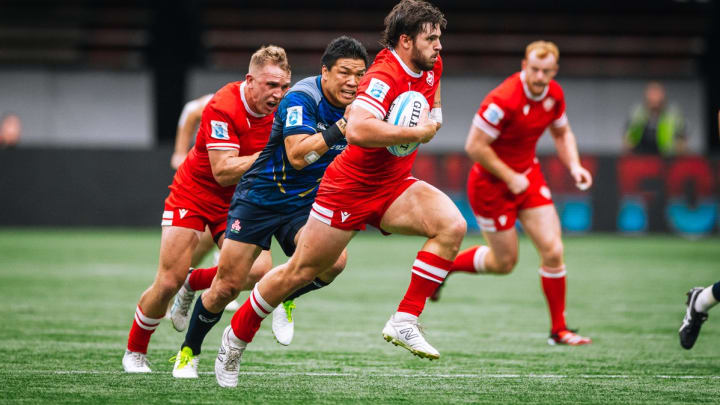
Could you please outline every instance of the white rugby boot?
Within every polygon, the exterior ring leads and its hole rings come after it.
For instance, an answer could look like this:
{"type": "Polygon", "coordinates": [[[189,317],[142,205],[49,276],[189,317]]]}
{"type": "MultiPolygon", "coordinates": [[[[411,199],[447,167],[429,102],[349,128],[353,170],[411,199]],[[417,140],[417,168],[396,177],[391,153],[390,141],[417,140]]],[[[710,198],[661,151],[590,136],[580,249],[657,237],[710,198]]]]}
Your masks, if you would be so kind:
{"type": "Polygon", "coordinates": [[[382,333],[385,340],[397,346],[401,346],[417,356],[423,358],[427,358],[431,360],[439,359],[440,355],[438,351],[427,342],[424,337],[416,316],[410,314],[400,313],[394,313],[386,323],[382,333]]]}
{"type": "Polygon", "coordinates": [[[176,295],[170,312],[171,323],[176,331],[181,332],[185,330],[189,322],[190,313],[189,313],[195,294],[195,292],[183,285],[176,295]]]}
{"type": "Polygon", "coordinates": [[[215,361],[215,374],[218,384],[222,387],[236,387],[238,383],[239,366],[242,354],[248,344],[236,338],[233,333],[231,325],[224,330],[218,354],[215,361]]]}
{"type": "Polygon", "coordinates": [[[198,358],[193,353],[192,349],[186,346],[181,349],[176,356],[172,357],[169,361],[174,361],[174,365],[172,375],[176,378],[198,378],[198,358]]]}
{"type": "Polygon", "coordinates": [[[286,346],[290,344],[294,335],[294,322],[292,317],[292,313],[295,308],[294,300],[288,300],[277,306],[272,313],[272,331],[278,343],[286,346]]]}
{"type": "Polygon", "coordinates": [[[231,302],[227,304],[224,310],[227,311],[232,312],[236,312],[241,306],[241,304],[236,300],[232,300],[231,302]]]}
{"type": "Polygon", "coordinates": [[[149,366],[149,363],[147,359],[145,354],[138,352],[133,352],[126,350],[122,360],[123,367],[125,372],[130,373],[149,373],[152,371],[149,366]]]}

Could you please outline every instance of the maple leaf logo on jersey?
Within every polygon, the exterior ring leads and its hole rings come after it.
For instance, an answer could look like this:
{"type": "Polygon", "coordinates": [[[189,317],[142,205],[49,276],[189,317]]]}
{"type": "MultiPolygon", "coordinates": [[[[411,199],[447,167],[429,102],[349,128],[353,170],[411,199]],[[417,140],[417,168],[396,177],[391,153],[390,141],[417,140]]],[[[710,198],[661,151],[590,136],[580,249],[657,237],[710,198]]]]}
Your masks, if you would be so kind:
{"type": "Polygon", "coordinates": [[[236,219],[231,226],[231,231],[235,233],[238,233],[241,229],[240,221],[237,219],[236,219]]]}
{"type": "Polygon", "coordinates": [[[429,86],[433,86],[434,82],[434,72],[432,71],[427,71],[426,81],[429,86]]]}

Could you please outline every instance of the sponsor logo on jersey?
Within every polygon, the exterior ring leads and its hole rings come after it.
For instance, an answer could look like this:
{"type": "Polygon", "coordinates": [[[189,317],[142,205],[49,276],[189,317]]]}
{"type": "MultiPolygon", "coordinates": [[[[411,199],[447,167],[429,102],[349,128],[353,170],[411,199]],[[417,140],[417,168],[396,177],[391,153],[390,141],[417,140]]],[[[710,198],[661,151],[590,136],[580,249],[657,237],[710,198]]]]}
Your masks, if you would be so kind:
{"type": "Polygon", "coordinates": [[[330,150],[342,151],[346,149],[347,145],[345,144],[336,144],[331,147],[330,150]]]}
{"type": "Polygon", "coordinates": [[[287,109],[286,127],[298,126],[303,124],[303,106],[294,106],[287,109]]]}
{"type": "Polygon", "coordinates": [[[503,226],[507,223],[507,217],[506,215],[502,215],[498,217],[498,221],[502,227],[503,226]]]}
{"type": "Polygon", "coordinates": [[[184,218],[185,216],[188,212],[188,210],[186,209],[180,209],[178,210],[181,218],[184,218]]]}
{"type": "Polygon", "coordinates": [[[327,129],[328,127],[328,126],[321,122],[318,122],[317,124],[317,128],[319,131],[323,131],[327,129]]]}
{"type": "Polygon", "coordinates": [[[346,220],[350,215],[351,214],[344,211],[341,211],[341,222],[343,222],[343,224],[346,220]]]}
{"type": "Polygon", "coordinates": [[[434,72],[432,71],[427,71],[426,81],[429,86],[433,86],[434,82],[434,72]]]}
{"type": "Polygon", "coordinates": [[[238,233],[241,229],[240,221],[237,219],[235,219],[231,226],[231,232],[238,233]]]}
{"type": "Polygon", "coordinates": [[[523,114],[527,116],[529,112],[530,108],[530,106],[531,105],[527,104],[523,107],[523,114]]]}
{"type": "Polygon", "coordinates": [[[369,95],[380,102],[382,103],[390,88],[388,84],[376,78],[372,78],[366,92],[369,95]]]}
{"type": "Polygon", "coordinates": [[[504,117],[504,112],[499,106],[494,103],[490,103],[487,108],[483,114],[483,118],[488,122],[493,125],[497,126],[504,117]]]}
{"type": "Polygon", "coordinates": [[[555,101],[554,98],[550,97],[547,97],[543,102],[543,107],[546,111],[550,111],[554,106],[555,105],[555,101]]]}
{"type": "Polygon", "coordinates": [[[211,120],[211,137],[216,139],[223,140],[228,140],[230,139],[228,131],[228,123],[221,121],[211,120]]]}

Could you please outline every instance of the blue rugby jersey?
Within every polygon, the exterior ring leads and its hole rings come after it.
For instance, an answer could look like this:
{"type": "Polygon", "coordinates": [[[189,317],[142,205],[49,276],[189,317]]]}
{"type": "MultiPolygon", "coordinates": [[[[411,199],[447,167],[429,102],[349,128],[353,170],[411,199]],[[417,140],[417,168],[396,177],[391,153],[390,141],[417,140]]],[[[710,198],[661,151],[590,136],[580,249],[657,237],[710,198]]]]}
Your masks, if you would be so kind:
{"type": "Polygon", "coordinates": [[[344,138],[332,147],[315,162],[299,170],[294,169],[287,158],[284,141],[285,137],[300,134],[313,134],[324,131],[343,116],[345,108],[339,108],[330,104],[323,94],[321,88],[321,76],[312,76],[304,79],[295,84],[279,104],[275,117],[269,141],[255,162],[242,178],[235,191],[233,199],[241,199],[264,207],[282,212],[287,212],[311,205],[315,198],[318,186],[327,166],[346,148],[347,143],[344,138]]]}

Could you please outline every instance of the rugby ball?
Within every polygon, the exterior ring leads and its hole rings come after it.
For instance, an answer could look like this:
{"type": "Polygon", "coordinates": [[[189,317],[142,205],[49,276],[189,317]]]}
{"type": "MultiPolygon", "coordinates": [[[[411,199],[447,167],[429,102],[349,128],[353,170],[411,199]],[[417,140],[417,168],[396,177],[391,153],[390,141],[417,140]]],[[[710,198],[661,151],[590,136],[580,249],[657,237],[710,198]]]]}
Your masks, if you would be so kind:
{"type": "MultiPolygon", "coordinates": [[[[390,107],[386,121],[393,125],[408,127],[412,127],[417,126],[420,120],[420,114],[423,109],[429,109],[429,105],[425,97],[420,93],[416,91],[408,91],[399,95],[393,102],[390,107]]],[[[387,150],[392,154],[400,157],[409,155],[416,150],[419,144],[418,142],[388,146],[387,150]]]]}

